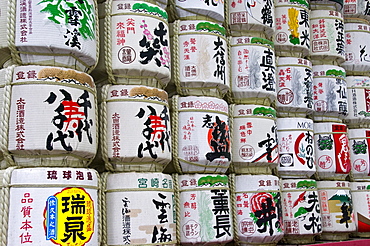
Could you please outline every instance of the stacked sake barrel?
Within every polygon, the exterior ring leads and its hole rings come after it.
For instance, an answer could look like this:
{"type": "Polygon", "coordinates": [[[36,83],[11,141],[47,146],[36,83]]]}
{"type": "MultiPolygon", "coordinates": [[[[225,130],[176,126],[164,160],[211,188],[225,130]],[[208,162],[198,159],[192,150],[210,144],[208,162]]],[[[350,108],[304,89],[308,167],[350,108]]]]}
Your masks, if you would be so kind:
{"type": "Polygon", "coordinates": [[[101,176],[102,190],[102,245],[122,245],[126,244],[149,245],[176,245],[178,241],[176,233],[176,210],[175,203],[178,199],[175,195],[175,188],[178,184],[177,179],[168,174],[162,173],[172,158],[172,135],[168,94],[164,90],[171,78],[171,55],[169,33],[168,15],[165,9],[167,3],[162,1],[116,1],[109,0],[99,4],[101,50],[98,65],[92,73],[98,84],[99,92],[99,120],[100,124],[99,141],[99,154],[92,165],[103,172],[101,176]]]}
{"type": "Polygon", "coordinates": [[[0,221],[1,245],[100,245],[100,199],[99,188],[100,178],[96,170],[88,168],[97,151],[97,134],[98,124],[97,117],[96,90],[93,78],[88,74],[96,65],[98,55],[97,2],[92,0],[82,1],[0,1],[1,17],[0,39],[1,67],[0,74],[1,92],[0,96],[1,106],[0,147],[1,151],[0,178],[0,221]]]}

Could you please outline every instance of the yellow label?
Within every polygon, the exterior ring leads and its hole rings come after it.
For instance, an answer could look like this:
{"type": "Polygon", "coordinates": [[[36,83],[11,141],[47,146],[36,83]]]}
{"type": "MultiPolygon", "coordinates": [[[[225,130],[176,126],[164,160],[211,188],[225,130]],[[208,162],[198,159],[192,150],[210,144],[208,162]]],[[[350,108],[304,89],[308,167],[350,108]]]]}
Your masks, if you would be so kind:
{"type": "Polygon", "coordinates": [[[46,234],[46,240],[51,240],[54,244],[62,246],[82,246],[89,242],[94,232],[94,203],[90,195],[82,188],[65,188],[63,190],[48,198],[44,214],[45,222],[44,226],[46,234]]]}

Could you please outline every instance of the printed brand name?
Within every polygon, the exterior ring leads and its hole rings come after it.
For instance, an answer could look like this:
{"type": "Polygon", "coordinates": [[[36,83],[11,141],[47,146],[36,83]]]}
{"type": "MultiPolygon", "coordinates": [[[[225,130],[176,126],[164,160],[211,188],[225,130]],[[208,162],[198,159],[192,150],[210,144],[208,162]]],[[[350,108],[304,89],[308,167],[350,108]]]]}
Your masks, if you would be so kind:
{"type": "Polygon", "coordinates": [[[298,122],[297,124],[297,128],[302,129],[313,129],[313,123],[311,122],[298,122]]]}

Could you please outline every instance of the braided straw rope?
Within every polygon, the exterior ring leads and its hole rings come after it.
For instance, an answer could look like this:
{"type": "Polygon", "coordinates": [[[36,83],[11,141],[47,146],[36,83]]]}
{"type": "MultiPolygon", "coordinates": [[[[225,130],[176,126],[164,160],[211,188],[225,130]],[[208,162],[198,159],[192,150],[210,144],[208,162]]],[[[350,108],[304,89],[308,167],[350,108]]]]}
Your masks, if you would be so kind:
{"type": "Polygon", "coordinates": [[[8,150],[8,141],[9,121],[10,115],[11,97],[12,89],[11,85],[12,81],[12,76],[15,65],[9,66],[11,67],[6,68],[5,81],[4,94],[3,99],[4,97],[2,112],[1,116],[0,133],[1,138],[0,141],[0,149],[4,156],[4,158],[6,162],[6,166],[15,166],[15,163],[13,159],[8,150]]]}
{"type": "Polygon", "coordinates": [[[10,193],[10,189],[11,175],[13,171],[16,167],[9,167],[11,168],[7,168],[4,172],[3,179],[1,180],[2,184],[2,186],[0,190],[0,224],[1,222],[0,231],[0,241],[1,245],[7,245],[8,222],[9,218],[9,211],[10,193]]]}
{"type": "Polygon", "coordinates": [[[106,131],[107,133],[107,103],[106,98],[107,98],[110,85],[104,85],[102,89],[102,101],[100,104],[100,118],[99,120],[101,125],[99,134],[100,138],[100,144],[101,148],[102,158],[105,164],[105,167],[110,171],[114,171],[115,168],[113,166],[109,161],[108,155],[107,136],[106,131]]]}
{"type": "Polygon", "coordinates": [[[99,229],[101,230],[101,239],[100,241],[102,246],[107,246],[107,239],[108,241],[107,234],[107,211],[106,196],[106,192],[107,178],[109,174],[109,172],[105,172],[101,174],[101,176],[100,181],[101,179],[100,188],[100,201],[101,217],[100,223],[101,225],[99,229]]]}
{"type": "Polygon", "coordinates": [[[13,60],[16,64],[21,64],[22,62],[15,45],[16,16],[16,11],[17,1],[15,0],[9,0],[8,4],[7,13],[8,13],[7,18],[7,39],[9,50],[11,51],[11,55],[13,60]]]}
{"type": "Polygon", "coordinates": [[[172,149],[173,161],[175,169],[178,174],[182,174],[183,173],[179,162],[179,158],[178,154],[179,148],[178,150],[179,139],[178,135],[179,127],[179,118],[178,101],[179,97],[180,96],[176,95],[172,97],[171,105],[172,111],[171,123],[172,129],[172,149]]]}
{"type": "Polygon", "coordinates": [[[180,218],[181,214],[180,213],[180,193],[178,179],[178,175],[179,174],[175,173],[172,175],[174,187],[174,198],[175,205],[174,203],[175,208],[176,220],[176,239],[177,245],[180,245],[181,241],[181,235],[180,218]]]}
{"type": "Polygon", "coordinates": [[[112,84],[116,83],[115,79],[113,75],[112,62],[112,51],[111,53],[112,47],[111,26],[112,2],[114,0],[108,0],[105,4],[105,17],[104,24],[105,32],[104,36],[105,40],[104,44],[105,46],[105,64],[108,76],[108,82],[112,84]]]}
{"type": "MultiPolygon", "coordinates": [[[[233,142],[234,122],[234,112],[235,106],[236,105],[233,104],[229,105],[229,121],[230,137],[229,135],[231,150],[230,152],[232,152],[233,144],[234,140],[233,142]]],[[[235,163],[231,162],[229,167],[231,172],[234,173],[235,173],[235,169],[234,164],[235,163]]]]}
{"type": "Polygon", "coordinates": [[[230,193],[230,203],[232,214],[232,222],[233,228],[234,240],[237,245],[240,245],[240,241],[238,231],[237,217],[236,208],[236,195],[235,178],[235,174],[233,173],[229,175],[230,193]]]}

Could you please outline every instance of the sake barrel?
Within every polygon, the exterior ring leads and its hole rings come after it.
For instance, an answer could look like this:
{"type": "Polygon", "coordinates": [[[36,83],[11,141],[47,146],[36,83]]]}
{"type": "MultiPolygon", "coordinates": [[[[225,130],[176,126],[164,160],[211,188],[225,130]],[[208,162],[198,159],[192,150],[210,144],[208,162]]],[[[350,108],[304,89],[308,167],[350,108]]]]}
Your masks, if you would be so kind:
{"type": "Polygon", "coordinates": [[[340,12],[344,11],[343,10],[343,6],[344,2],[343,0],[312,0],[310,1],[311,9],[314,10],[334,10],[340,12]]]}
{"type": "Polygon", "coordinates": [[[370,5],[369,5],[368,1],[350,0],[352,1],[344,1],[343,13],[345,18],[358,18],[363,19],[370,20],[370,14],[369,9],[370,5]]]}
{"type": "Polygon", "coordinates": [[[370,180],[370,168],[369,164],[370,156],[370,129],[365,129],[348,129],[348,134],[350,154],[351,166],[351,175],[350,173],[352,179],[358,181],[365,181],[370,180]]]}
{"type": "Polygon", "coordinates": [[[310,16],[310,41],[311,45],[310,54],[311,59],[315,60],[320,63],[322,59],[327,62],[335,61],[339,64],[345,61],[345,38],[343,18],[341,13],[333,10],[312,10],[310,16]]]}
{"type": "Polygon", "coordinates": [[[200,21],[191,20],[187,21],[176,21],[173,26],[173,59],[174,63],[173,76],[174,81],[178,94],[185,96],[187,95],[198,96],[213,96],[221,98],[225,95],[229,88],[229,61],[228,42],[226,38],[226,29],[219,24],[207,21],[200,21]]]}
{"type": "Polygon", "coordinates": [[[2,22],[7,31],[4,39],[0,40],[0,47],[7,47],[12,54],[13,60],[19,65],[39,65],[58,66],[70,68],[86,72],[90,72],[96,64],[97,60],[98,41],[97,4],[95,0],[80,1],[76,0],[70,1],[60,1],[56,0],[46,1],[37,1],[13,0],[8,2],[9,9],[4,11],[4,15],[7,21],[2,22]]]}
{"type": "Polygon", "coordinates": [[[273,36],[275,27],[275,5],[274,1],[268,0],[261,1],[239,0],[228,1],[228,17],[227,21],[230,27],[231,35],[233,36],[260,35],[265,38],[269,39],[273,36]]]}
{"type": "Polygon", "coordinates": [[[40,246],[63,245],[79,245],[94,246],[99,245],[100,221],[99,217],[100,209],[100,199],[98,193],[99,174],[93,169],[75,168],[25,168],[12,170],[10,181],[7,185],[8,200],[3,199],[7,205],[3,207],[6,213],[6,220],[8,224],[7,241],[4,245],[36,245],[40,246]]]}
{"type": "Polygon", "coordinates": [[[291,116],[298,117],[305,117],[313,112],[313,87],[312,64],[309,60],[301,58],[289,57],[279,57],[277,63],[277,97],[276,106],[278,110],[278,117],[287,117],[291,116]]]}
{"type": "Polygon", "coordinates": [[[258,105],[234,105],[232,108],[232,158],[232,162],[233,172],[237,173],[256,174],[271,174],[272,170],[276,168],[278,163],[278,147],[276,123],[276,110],[270,107],[258,105]]]}
{"type": "Polygon", "coordinates": [[[302,1],[298,1],[278,0],[276,4],[275,15],[275,20],[276,24],[274,44],[275,44],[276,55],[283,56],[305,57],[309,54],[310,44],[310,20],[309,1],[304,0],[302,1]]]}
{"type": "Polygon", "coordinates": [[[353,219],[353,205],[351,193],[350,189],[350,182],[346,181],[318,181],[317,184],[319,195],[321,208],[322,224],[322,231],[321,238],[324,240],[332,240],[336,241],[348,239],[350,233],[355,231],[356,227],[355,223],[353,219]]]}
{"type": "Polygon", "coordinates": [[[252,37],[233,37],[231,40],[231,93],[232,101],[239,104],[257,104],[269,106],[276,100],[276,88],[275,61],[274,44],[270,41],[262,38],[252,37]]]}
{"type": "Polygon", "coordinates": [[[110,0],[107,4],[105,33],[106,65],[111,83],[126,84],[135,84],[146,85],[161,88],[165,87],[171,78],[169,37],[168,18],[166,11],[156,5],[145,2],[137,1],[110,0]]]}
{"type": "Polygon", "coordinates": [[[314,136],[313,129],[313,122],[311,119],[301,118],[277,118],[277,133],[279,153],[279,161],[278,168],[279,176],[283,178],[309,178],[316,172],[315,161],[314,136]]]}
{"type": "Polygon", "coordinates": [[[238,233],[235,237],[241,245],[270,245],[275,244],[284,236],[283,227],[282,208],[279,178],[272,175],[239,175],[235,177],[235,194],[232,199],[235,199],[235,204],[237,232],[238,233]]]}
{"type": "Polygon", "coordinates": [[[370,182],[350,182],[351,192],[352,198],[353,204],[352,202],[353,208],[354,222],[357,228],[355,233],[356,237],[369,237],[370,233],[370,182]]]}
{"type": "Polygon", "coordinates": [[[283,210],[284,232],[284,238],[283,240],[289,244],[306,244],[314,242],[314,237],[318,235],[322,232],[322,223],[320,211],[320,204],[316,181],[311,179],[282,179],[282,204],[283,210]]]}
{"type": "Polygon", "coordinates": [[[96,130],[97,126],[96,113],[96,92],[93,80],[89,75],[75,70],[56,67],[38,66],[21,66],[15,67],[5,90],[12,95],[4,101],[5,113],[11,115],[2,121],[7,135],[6,148],[14,159],[15,163],[8,163],[8,165],[14,165],[26,167],[37,166],[55,166],[86,167],[96,154],[97,145],[96,130]],[[33,91],[38,93],[29,93],[33,91]]]}
{"type": "Polygon", "coordinates": [[[232,210],[230,201],[229,181],[227,175],[195,174],[190,175],[179,175],[178,181],[179,185],[179,206],[180,214],[178,218],[180,225],[180,229],[181,245],[196,245],[212,244],[223,245],[233,240],[232,210]]]}
{"type": "Polygon", "coordinates": [[[209,97],[197,97],[193,96],[183,97],[174,96],[172,99],[172,108],[174,112],[172,116],[173,126],[173,157],[174,163],[178,173],[225,173],[230,165],[231,159],[230,131],[229,126],[229,115],[227,102],[221,99],[209,97]]]}
{"type": "Polygon", "coordinates": [[[186,20],[192,19],[195,20],[211,20],[212,22],[223,23],[225,15],[225,1],[221,1],[213,0],[210,1],[206,0],[202,1],[188,0],[169,0],[168,8],[170,16],[172,20],[179,20],[177,19],[186,20]]]}
{"type": "Polygon", "coordinates": [[[361,74],[367,74],[370,69],[370,59],[365,58],[370,52],[370,47],[367,47],[367,45],[363,44],[363,40],[367,40],[370,39],[370,25],[363,23],[344,23],[345,37],[345,62],[340,65],[346,70],[347,74],[352,74],[356,75],[361,74]]]}
{"type": "Polygon", "coordinates": [[[366,127],[370,126],[370,82],[370,78],[367,76],[349,76],[345,78],[347,82],[348,110],[348,114],[343,121],[350,127],[358,128],[361,127],[366,127]]]}
{"type": "Polygon", "coordinates": [[[103,158],[107,169],[111,171],[149,171],[162,172],[164,168],[171,160],[171,132],[167,93],[160,89],[145,86],[133,85],[106,85],[103,90],[104,97],[105,99],[101,105],[103,126],[102,138],[103,158]]]}
{"type": "Polygon", "coordinates": [[[320,180],[345,180],[351,169],[349,142],[347,132],[347,128],[346,124],[325,122],[323,123],[314,123],[314,129],[315,149],[316,153],[315,155],[317,166],[317,175],[320,180]]]}
{"type": "Polygon", "coordinates": [[[338,66],[332,65],[313,65],[313,87],[314,109],[313,116],[314,114],[314,120],[318,122],[322,122],[326,121],[333,122],[340,122],[348,113],[347,86],[346,79],[346,73],[344,69],[338,66]]]}
{"type": "Polygon", "coordinates": [[[171,176],[167,174],[157,173],[107,173],[105,183],[106,188],[105,195],[105,199],[103,215],[106,225],[104,229],[104,244],[109,245],[171,245],[176,246],[176,223],[174,197],[174,184],[171,176]]]}

